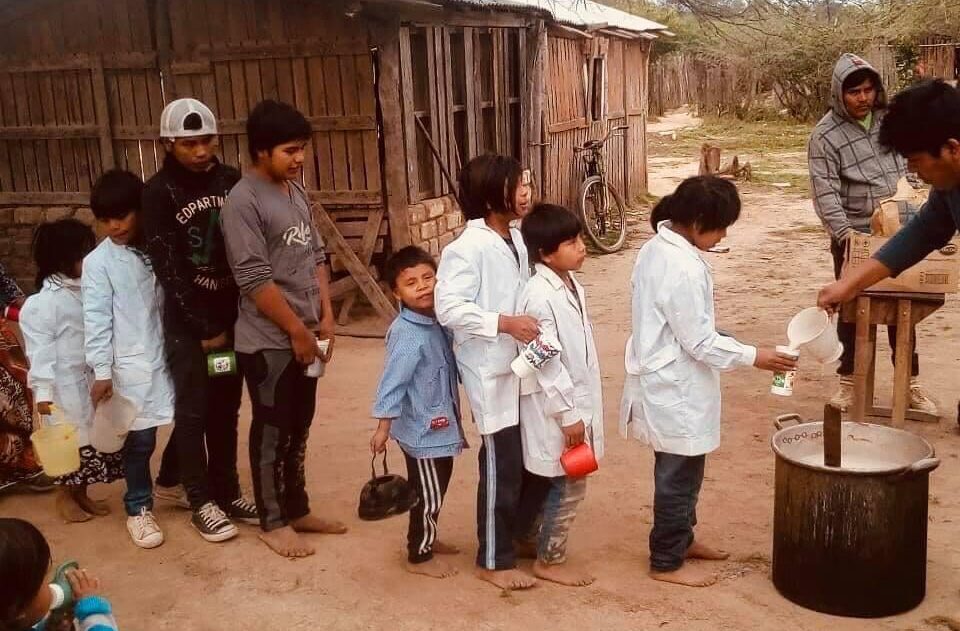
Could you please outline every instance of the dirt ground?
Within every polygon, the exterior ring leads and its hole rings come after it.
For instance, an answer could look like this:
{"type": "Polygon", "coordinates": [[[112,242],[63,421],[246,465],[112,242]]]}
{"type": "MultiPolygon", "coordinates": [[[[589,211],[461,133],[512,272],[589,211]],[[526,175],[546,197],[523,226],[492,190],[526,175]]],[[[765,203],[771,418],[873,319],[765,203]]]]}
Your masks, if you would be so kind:
{"type": "MultiPolygon", "coordinates": [[[[598,578],[593,586],[576,589],[543,584],[525,593],[501,593],[471,576],[475,546],[476,448],[459,459],[440,525],[443,537],[465,549],[457,561],[462,575],[445,581],[414,577],[401,570],[405,517],[366,524],[355,517],[358,494],[369,473],[368,438],[374,426],[368,414],[382,358],[382,340],[340,338],[335,360],[320,384],[317,416],[312,431],[307,472],[314,510],[346,519],[352,530],[344,537],[316,537],[317,555],[303,560],[281,560],[257,540],[256,529],[243,526],[240,538],[225,544],[206,544],[188,527],[188,513],[165,505],[156,510],[168,540],[159,550],[141,551],[130,544],[120,514],[121,483],[93,492],[111,499],[116,515],[79,525],[64,525],[54,516],[51,497],[19,495],[0,499],[0,514],[21,516],[35,522],[50,538],[56,559],[73,556],[102,576],[124,629],[390,629],[499,630],[780,629],[848,631],[858,629],[938,629],[937,617],[960,613],[958,535],[960,527],[960,444],[955,417],[960,339],[952,329],[959,308],[956,298],[920,327],[921,375],[946,412],[941,424],[909,427],[933,443],[944,463],[931,477],[927,599],[914,612],[875,621],[836,618],[801,609],[778,595],[770,580],[774,459],[769,444],[775,415],[794,411],[814,419],[835,386],[835,377],[803,361],[795,396],[790,400],[769,395],[770,374],[747,369],[724,375],[723,446],[708,458],[707,475],[700,502],[698,536],[732,551],[734,559],[718,566],[724,579],[711,588],[695,589],[657,583],[646,576],[652,495],[652,454],[645,446],[617,437],[617,419],[623,375],[623,347],[629,332],[629,276],[642,236],[635,236],[622,253],[588,259],[582,275],[598,337],[605,391],[607,456],[592,479],[569,545],[572,559],[590,566],[598,578]]],[[[771,345],[784,342],[786,322],[793,313],[815,303],[816,290],[832,277],[826,239],[807,199],[782,189],[743,185],[744,214],[728,236],[729,255],[708,255],[715,271],[719,326],[750,342],[771,345]]],[[[677,158],[655,147],[650,160],[652,193],[662,195],[697,168],[692,156],[677,158]]],[[[652,135],[695,124],[688,116],[677,113],[650,127],[652,135]]],[[[881,398],[888,397],[889,365],[883,361],[884,377],[877,389],[881,398]]],[[[393,449],[391,466],[402,471],[402,461],[393,449]]],[[[242,458],[242,480],[249,482],[249,469],[242,458]]],[[[476,446],[476,431],[468,424],[468,435],[476,446]]]]}

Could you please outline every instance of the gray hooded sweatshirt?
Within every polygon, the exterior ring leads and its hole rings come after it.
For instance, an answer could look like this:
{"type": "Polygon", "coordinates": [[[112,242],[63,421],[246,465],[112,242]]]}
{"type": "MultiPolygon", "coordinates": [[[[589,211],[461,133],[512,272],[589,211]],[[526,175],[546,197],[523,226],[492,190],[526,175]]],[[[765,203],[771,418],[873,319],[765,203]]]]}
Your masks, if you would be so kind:
{"type": "MultiPolygon", "coordinates": [[[[878,139],[883,113],[886,106],[886,95],[879,75],[869,63],[855,55],[846,52],[837,62],[833,71],[831,88],[831,108],[815,127],[808,144],[808,160],[814,209],[833,239],[843,241],[852,230],[869,233],[871,216],[879,203],[895,193],[898,180],[906,174],[906,162],[901,156],[881,146],[878,139]],[[875,73],[878,88],[877,99],[870,128],[866,129],[848,113],[843,101],[842,84],[849,75],[864,68],[875,73]]],[[[902,212],[907,209],[901,204],[902,212]]]]}

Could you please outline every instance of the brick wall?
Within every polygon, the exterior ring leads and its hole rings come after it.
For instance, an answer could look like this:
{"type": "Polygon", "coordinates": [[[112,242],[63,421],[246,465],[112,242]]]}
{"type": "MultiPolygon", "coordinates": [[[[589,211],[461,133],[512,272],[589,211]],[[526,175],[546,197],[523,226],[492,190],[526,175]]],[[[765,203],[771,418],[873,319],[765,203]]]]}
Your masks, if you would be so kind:
{"type": "Polygon", "coordinates": [[[25,292],[29,293],[34,290],[34,280],[35,269],[32,261],[31,246],[34,227],[38,224],[68,217],[72,217],[93,226],[94,218],[88,206],[0,206],[0,261],[25,292]]]}
{"type": "Polygon", "coordinates": [[[464,223],[463,216],[454,198],[448,195],[443,197],[425,200],[409,207],[409,226],[412,243],[421,247],[437,257],[442,249],[456,238],[464,230],[464,223]]]}

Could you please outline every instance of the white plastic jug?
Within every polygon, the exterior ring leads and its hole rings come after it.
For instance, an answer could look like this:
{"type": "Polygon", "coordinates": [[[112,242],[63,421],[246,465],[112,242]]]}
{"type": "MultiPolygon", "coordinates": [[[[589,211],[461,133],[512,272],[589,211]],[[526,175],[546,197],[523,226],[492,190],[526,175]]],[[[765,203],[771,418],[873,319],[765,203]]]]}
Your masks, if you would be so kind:
{"type": "Polygon", "coordinates": [[[830,316],[824,311],[816,307],[811,307],[803,310],[793,317],[788,325],[787,334],[791,348],[803,350],[804,354],[822,363],[831,363],[837,361],[843,353],[843,346],[838,337],[837,330],[837,315],[830,316]]]}
{"type": "Polygon", "coordinates": [[[138,413],[136,405],[128,399],[115,393],[110,398],[100,402],[96,409],[90,434],[91,445],[97,450],[103,453],[114,453],[119,451],[123,448],[128,432],[138,413]]]}

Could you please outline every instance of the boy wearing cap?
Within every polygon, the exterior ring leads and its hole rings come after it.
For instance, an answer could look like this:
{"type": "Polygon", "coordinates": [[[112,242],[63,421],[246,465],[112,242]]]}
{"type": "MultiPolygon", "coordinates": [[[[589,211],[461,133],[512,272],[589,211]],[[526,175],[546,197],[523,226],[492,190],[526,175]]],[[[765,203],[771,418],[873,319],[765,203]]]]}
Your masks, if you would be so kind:
{"type": "Polygon", "coordinates": [[[238,291],[227,259],[219,218],[224,199],[241,177],[237,170],[220,162],[215,155],[218,146],[217,123],[210,109],[195,99],[183,98],[169,103],[161,113],[160,135],[166,151],[163,167],[144,187],[142,211],[147,250],[165,295],[163,316],[167,362],[175,387],[175,429],[167,451],[158,477],[156,496],[192,509],[192,524],[206,541],[221,542],[239,533],[232,521],[259,524],[256,506],[241,496],[237,468],[237,424],[243,384],[231,352],[233,327],[237,318],[238,291]],[[220,364],[233,364],[226,374],[208,373],[208,357],[212,353],[220,353],[220,364]]]}

